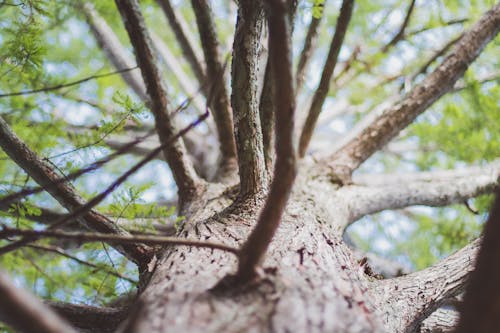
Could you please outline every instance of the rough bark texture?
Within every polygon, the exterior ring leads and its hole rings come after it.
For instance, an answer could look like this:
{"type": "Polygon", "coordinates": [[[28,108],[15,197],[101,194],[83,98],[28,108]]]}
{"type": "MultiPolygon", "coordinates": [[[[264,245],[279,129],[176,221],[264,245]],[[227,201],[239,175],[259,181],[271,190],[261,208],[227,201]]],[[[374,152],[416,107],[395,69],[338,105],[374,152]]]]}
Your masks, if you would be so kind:
{"type": "Polygon", "coordinates": [[[260,44],[264,15],[261,1],[241,0],[239,6],[233,48],[232,77],[232,91],[231,102],[233,110],[240,178],[240,197],[244,198],[256,194],[265,188],[267,176],[263,151],[262,136],[259,114],[259,101],[257,93],[258,55],[260,44]]]}
{"type": "MultiPolygon", "coordinates": [[[[335,226],[347,218],[345,209],[335,191],[336,187],[308,178],[305,170],[297,182],[281,224],[266,256],[261,278],[252,284],[236,289],[225,289],[210,290],[226,275],[233,272],[236,267],[234,257],[220,252],[177,248],[167,249],[160,259],[149,284],[141,297],[139,308],[127,327],[130,331],[143,332],[268,332],[386,332],[373,314],[374,305],[367,289],[368,279],[362,267],[353,257],[350,250],[342,241],[342,230],[335,226]]],[[[257,216],[242,214],[238,216],[217,213],[232,202],[228,198],[216,200],[208,200],[209,204],[184,226],[181,236],[221,242],[235,246],[245,240],[257,216]]]]}

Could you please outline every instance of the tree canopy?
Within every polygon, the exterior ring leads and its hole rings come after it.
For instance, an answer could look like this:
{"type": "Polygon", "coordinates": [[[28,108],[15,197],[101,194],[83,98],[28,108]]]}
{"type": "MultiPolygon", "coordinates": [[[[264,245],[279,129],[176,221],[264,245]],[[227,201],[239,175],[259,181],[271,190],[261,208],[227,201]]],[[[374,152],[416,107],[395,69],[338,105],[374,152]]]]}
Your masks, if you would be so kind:
{"type": "MultiPolygon", "coordinates": [[[[182,1],[140,0],[140,7],[155,53],[137,56],[137,51],[149,47],[129,33],[143,29],[141,21],[123,20],[122,16],[132,17],[133,8],[115,1],[0,0],[0,114],[5,132],[13,133],[52,171],[54,179],[63,179],[50,190],[22,167],[5,149],[0,151],[0,235],[0,266],[19,284],[45,300],[109,307],[126,301],[135,291],[140,278],[135,263],[155,245],[145,242],[142,248],[122,248],[103,238],[89,242],[70,233],[81,231],[72,220],[82,219],[82,213],[67,219],[68,205],[74,207],[97,198],[94,218],[135,236],[161,236],[166,243],[184,224],[188,193],[196,192],[200,183],[239,178],[227,170],[240,163],[240,195],[252,195],[272,183],[282,181],[282,191],[294,182],[296,164],[283,156],[295,156],[293,144],[297,143],[299,158],[321,160],[348,143],[371,121],[419,86],[444,61],[458,41],[496,2],[492,0],[430,1],[349,1],[317,0],[291,1],[290,60],[271,45],[290,46],[272,34],[281,26],[263,26],[263,36],[252,36],[244,22],[236,30],[238,3],[228,0],[194,1],[192,6],[182,1]],[[59,220],[61,233],[2,252],[26,234],[7,233],[13,230],[49,230],[59,220]],[[295,76],[286,77],[287,70],[262,60],[258,71],[236,76],[236,69],[249,59],[269,59],[281,57],[275,64],[290,63],[295,76]],[[259,95],[261,132],[252,134],[247,107],[248,94],[259,95]],[[260,137],[266,164],[262,169],[242,167],[243,163],[257,165],[252,137],[260,137]],[[274,79],[280,86],[269,114],[264,103],[272,99],[274,79]],[[268,120],[281,110],[295,109],[295,117],[283,111],[281,123],[268,120]],[[263,46],[256,57],[245,46],[257,42],[263,46]],[[125,173],[150,153],[150,159],[130,175],[125,173]],[[278,181],[270,175],[273,165],[289,171],[281,173],[278,181]],[[73,204],[57,199],[64,193],[74,193],[73,204]],[[275,129],[289,136],[277,137],[278,145],[273,149],[275,129]],[[231,105],[229,99],[245,101],[244,106],[231,105]],[[297,96],[293,106],[286,97],[297,96]],[[163,91],[165,95],[151,95],[151,91],[163,91]],[[146,69],[150,82],[142,81],[146,69]],[[239,126],[234,135],[232,121],[239,126]]],[[[365,173],[380,175],[482,167],[497,163],[500,156],[500,37],[495,37],[449,90],[391,140],[359,167],[352,167],[348,178],[335,178],[339,184],[348,184],[359,175],[359,181],[376,184],[377,177],[362,178],[365,173]]],[[[480,235],[493,199],[491,192],[442,207],[414,206],[362,213],[362,220],[349,227],[343,237],[351,246],[392,260],[408,272],[426,268],[470,243],[480,235]]],[[[262,232],[245,244],[255,250],[251,256],[240,259],[240,271],[257,264],[262,232]]],[[[286,199],[269,203],[262,210],[271,221],[286,199]]],[[[241,253],[229,246],[223,250],[241,253]]],[[[408,179],[392,179],[403,184],[408,179]]]]}

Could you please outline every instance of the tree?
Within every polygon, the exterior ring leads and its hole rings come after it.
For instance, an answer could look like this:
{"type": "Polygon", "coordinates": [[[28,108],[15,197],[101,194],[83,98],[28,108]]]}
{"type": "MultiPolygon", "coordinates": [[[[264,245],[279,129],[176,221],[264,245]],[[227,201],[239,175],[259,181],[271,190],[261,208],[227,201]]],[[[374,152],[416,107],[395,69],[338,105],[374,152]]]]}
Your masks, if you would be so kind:
{"type": "MultiPolygon", "coordinates": [[[[479,238],[427,268],[406,274],[392,262],[370,255],[362,260],[344,231],[367,215],[419,205],[438,207],[464,203],[473,212],[468,200],[494,192],[500,183],[498,112],[498,59],[498,34],[500,27],[500,3],[471,3],[462,8],[453,1],[430,7],[414,0],[395,4],[344,0],[340,4],[321,1],[248,0],[211,2],[191,0],[191,8],[176,8],[174,0],[91,2],[30,1],[0,3],[7,28],[3,33],[0,144],[5,154],[0,168],[6,185],[0,203],[3,213],[1,263],[22,282],[43,281],[37,292],[51,297],[44,304],[17,288],[3,272],[0,278],[0,320],[23,331],[70,332],[73,327],[94,332],[119,331],[130,332],[196,331],[419,332],[454,329],[457,313],[449,303],[464,291],[480,242],[479,238]],[[151,203],[139,200],[149,186],[135,176],[161,183],[163,169],[146,169],[152,160],[168,166],[177,189],[176,213],[157,194],[151,203]],[[88,298],[107,285],[110,294],[103,297],[106,307],[52,301],[67,285],[88,298]],[[327,128],[337,116],[353,129],[337,138],[327,128]],[[423,35],[430,31],[440,48],[429,53],[423,35]],[[137,290],[114,300],[123,283],[137,286],[137,290]],[[60,265],[68,260],[83,265],[75,273],[60,265]],[[302,47],[294,64],[292,43],[299,39],[302,47]],[[158,24],[158,14],[164,14],[172,30],[158,24]],[[131,263],[138,269],[138,282],[129,277],[131,263]],[[115,67],[113,72],[95,74],[96,67],[115,67]],[[76,73],[93,75],[69,81],[69,73],[76,73]],[[440,117],[427,119],[422,114],[429,108],[440,117]],[[231,42],[230,56],[224,56],[225,38],[231,42]],[[46,269],[59,276],[59,283],[46,276],[46,269]],[[380,264],[384,278],[371,271],[380,264]],[[314,58],[314,50],[325,53],[322,59],[314,58]],[[335,26],[331,37],[320,34],[335,26]],[[94,281],[92,274],[104,274],[105,278],[94,281]],[[196,23],[199,40],[191,34],[196,23]],[[90,82],[88,89],[71,90],[90,82]],[[329,135],[325,144],[321,131],[329,135]],[[322,66],[316,74],[313,65],[322,66]]],[[[471,235],[461,230],[445,239],[455,247],[471,235]]],[[[474,202],[484,213],[492,196],[482,197],[474,202]]],[[[424,218],[412,211],[402,211],[423,224],[424,218]]],[[[74,293],[64,300],[76,301],[74,293]]]]}

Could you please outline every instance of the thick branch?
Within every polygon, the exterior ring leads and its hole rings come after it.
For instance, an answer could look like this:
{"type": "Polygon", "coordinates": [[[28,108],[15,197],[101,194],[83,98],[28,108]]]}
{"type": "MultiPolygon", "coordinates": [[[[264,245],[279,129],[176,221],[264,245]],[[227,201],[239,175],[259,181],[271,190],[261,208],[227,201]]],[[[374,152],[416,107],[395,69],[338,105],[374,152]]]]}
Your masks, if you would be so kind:
{"type": "Polygon", "coordinates": [[[497,331],[500,326],[500,288],[498,284],[500,279],[500,268],[498,264],[500,257],[500,189],[499,189],[487,222],[485,226],[483,238],[479,252],[475,271],[471,275],[470,283],[466,290],[463,304],[460,310],[461,316],[456,333],[476,332],[480,333],[484,333],[497,331]]]}
{"type": "Polygon", "coordinates": [[[127,318],[128,310],[124,308],[120,308],[98,307],[79,304],[75,304],[58,302],[52,302],[46,301],[45,304],[50,306],[56,313],[76,327],[85,330],[95,331],[97,329],[101,332],[114,332],[120,323],[127,318]]]}
{"type": "MultiPolygon", "coordinates": [[[[86,3],[78,6],[83,11],[90,29],[99,46],[104,52],[109,60],[116,69],[134,67],[135,65],[132,59],[127,54],[125,49],[116,35],[103,18],[98,14],[90,3],[86,3]]],[[[134,70],[134,72],[123,73],[122,78],[127,84],[139,97],[143,102],[147,104],[149,100],[144,83],[138,72],[134,70]]]]}
{"type": "Polygon", "coordinates": [[[276,152],[277,156],[273,180],[269,194],[256,226],[241,249],[237,277],[246,282],[255,276],[257,267],[262,260],[273,237],[280,223],[282,215],[293,185],[296,173],[296,164],[295,149],[293,143],[293,137],[295,102],[295,97],[293,85],[290,32],[287,11],[288,6],[280,0],[268,1],[269,11],[269,30],[271,67],[273,72],[273,76],[280,79],[279,85],[276,79],[274,89],[276,136],[276,152]]]}
{"type": "Polygon", "coordinates": [[[240,197],[253,196],[261,191],[267,183],[267,179],[263,149],[263,144],[259,114],[259,100],[257,94],[257,83],[259,43],[262,30],[263,15],[262,4],[260,0],[240,0],[233,49],[232,74],[232,93],[231,100],[234,116],[234,122],[238,155],[238,159],[240,178],[240,197]]]}
{"type": "Polygon", "coordinates": [[[434,312],[426,319],[422,323],[419,328],[416,332],[421,333],[448,333],[452,332],[455,328],[458,322],[459,316],[457,311],[449,309],[440,308],[434,312]]]}
{"type": "Polygon", "coordinates": [[[273,134],[275,129],[274,118],[274,103],[273,99],[274,93],[274,78],[272,74],[270,58],[268,58],[265,70],[264,79],[259,106],[259,112],[262,130],[263,144],[263,148],[267,171],[271,172],[274,156],[274,141],[273,134]]]}
{"type": "Polygon", "coordinates": [[[468,31],[464,35],[450,54],[438,67],[396,104],[386,110],[383,114],[378,117],[359,134],[331,156],[323,160],[328,166],[332,181],[343,183],[349,183],[352,172],[362,163],[394,137],[403,129],[415,120],[417,116],[423,112],[442,96],[453,88],[455,83],[465,72],[468,67],[477,57],[485,46],[489,42],[496,36],[500,29],[500,4],[496,4],[490,11],[486,12],[476,24],[468,31]]]}
{"type": "Polygon", "coordinates": [[[381,179],[389,179],[384,182],[377,181],[377,175],[364,176],[371,179],[378,185],[368,186],[349,185],[341,190],[347,197],[350,207],[349,221],[353,222],[366,215],[389,209],[398,209],[413,205],[442,206],[463,202],[479,195],[492,192],[500,185],[500,160],[483,167],[472,167],[468,169],[419,173],[402,175],[381,175],[381,179]]]}
{"type": "Polygon", "coordinates": [[[207,0],[192,0],[192,6],[195,14],[206,63],[207,67],[207,75],[211,88],[211,94],[210,99],[218,134],[222,159],[221,164],[222,169],[234,169],[236,165],[236,145],[233,130],[233,124],[230,103],[224,79],[224,67],[220,57],[219,51],[220,47],[213,19],[213,14],[207,0]]]}
{"type": "MultiPolygon", "coordinates": [[[[123,20],[131,42],[135,50],[136,59],[147,87],[147,91],[151,101],[151,109],[154,115],[156,128],[160,141],[162,145],[168,141],[174,134],[175,130],[172,122],[168,115],[167,98],[165,88],[162,83],[152,47],[150,38],[147,32],[146,27],[137,0],[115,0],[116,4],[119,10],[123,20]]],[[[169,145],[165,145],[163,152],[168,163],[171,169],[179,190],[179,196],[182,207],[183,202],[192,200],[198,191],[202,183],[195,171],[186,153],[184,145],[181,141],[175,141],[169,145]]]]}
{"type": "Polygon", "coordinates": [[[313,16],[309,25],[307,33],[302,50],[300,54],[296,72],[296,94],[298,95],[304,83],[307,66],[312,56],[315,46],[318,34],[318,30],[323,14],[319,17],[315,17],[313,16]]]}
{"type": "Polygon", "coordinates": [[[24,332],[57,333],[69,333],[76,331],[33,295],[24,290],[20,289],[11,282],[4,273],[0,271],[0,319],[19,331],[24,332]]]}
{"type": "MultiPolygon", "coordinates": [[[[77,194],[72,186],[66,182],[61,182],[59,178],[55,173],[49,164],[43,161],[20,140],[11,130],[2,118],[0,118],[0,145],[10,158],[23,169],[41,186],[50,194],[64,207],[72,212],[81,209],[84,205],[84,200],[77,194]]],[[[92,210],[88,210],[78,221],[88,228],[97,232],[121,235],[127,235],[128,233],[117,226],[111,221],[104,216],[92,210]]],[[[138,244],[132,244],[117,248],[117,250],[124,254],[130,259],[137,263],[144,261],[150,251],[148,247],[138,244]]]]}
{"type": "Polygon", "coordinates": [[[336,27],[335,33],[332,39],[329,52],[324,66],[320,82],[315,92],[304,127],[301,134],[299,144],[299,156],[303,157],[305,154],[313,133],[318,118],[330,87],[330,81],[337,63],[338,55],[342,46],[347,28],[350,21],[354,4],[354,0],[344,0],[342,5],[336,27]]]}
{"type": "Polygon", "coordinates": [[[181,16],[177,15],[169,0],[156,0],[162,9],[173,31],[185,57],[198,80],[201,86],[206,82],[206,78],[205,71],[195,51],[194,44],[187,33],[187,28],[181,16]]]}
{"type": "Polygon", "coordinates": [[[447,258],[428,268],[405,276],[388,280],[378,281],[373,291],[385,296],[380,301],[378,306],[383,316],[388,332],[413,332],[418,329],[421,322],[442,305],[444,301],[462,292],[473,269],[475,257],[479,248],[480,238],[471,243],[447,258]]]}

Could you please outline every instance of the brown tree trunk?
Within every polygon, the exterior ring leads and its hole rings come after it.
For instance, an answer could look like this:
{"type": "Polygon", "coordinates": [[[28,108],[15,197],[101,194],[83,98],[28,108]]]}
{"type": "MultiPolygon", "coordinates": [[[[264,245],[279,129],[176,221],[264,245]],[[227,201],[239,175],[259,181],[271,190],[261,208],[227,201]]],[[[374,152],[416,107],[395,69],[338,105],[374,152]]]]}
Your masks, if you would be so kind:
{"type": "MultiPolygon", "coordinates": [[[[237,263],[232,254],[218,251],[187,248],[174,248],[167,250],[159,261],[149,283],[140,299],[138,311],[129,322],[126,331],[147,332],[369,332],[384,332],[379,319],[374,313],[373,295],[371,295],[369,278],[342,240],[342,231],[348,217],[345,204],[335,196],[336,186],[317,182],[302,174],[299,178],[282,222],[267,254],[262,275],[259,280],[242,288],[235,289],[221,284],[216,290],[212,289],[221,278],[234,272],[237,263]]],[[[227,197],[214,200],[181,232],[182,236],[236,245],[243,242],[257,218],[253,213],[225,217],[209,216],[227,204],[227,197]]]]}

